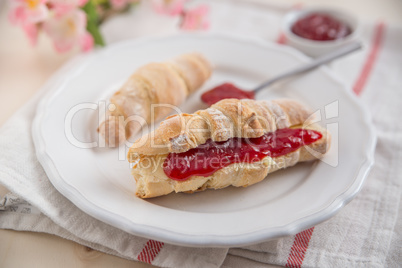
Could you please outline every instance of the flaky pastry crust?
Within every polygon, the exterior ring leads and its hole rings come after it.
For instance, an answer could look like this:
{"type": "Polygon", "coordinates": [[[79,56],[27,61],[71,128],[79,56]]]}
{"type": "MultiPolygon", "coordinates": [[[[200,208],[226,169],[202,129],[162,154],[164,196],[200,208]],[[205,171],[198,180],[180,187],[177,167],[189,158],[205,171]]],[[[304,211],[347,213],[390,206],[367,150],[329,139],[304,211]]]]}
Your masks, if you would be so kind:
{"type": "Polygon", "coordinates": [[[305,106],[296,101],[288,99],[265,101],[227,99],[219,102],[207,109],[198,111],[193,114],[184,114],[168,117],[155,132],[145,136],[137,141],[129,150],[128,157],[133,166],[132,173],[136,181],[136,196],[143,198],[149,198],[168,194],[172,192],[194,192],[209,189],[220,189],[228,186],[245,187],[256,183],[264,179],[268,174],[280,169],[292,166],[299,162],[308,161],[321,158],[328,150],[331,138],[330,134],[323,128],[316,124],[309,124],[311,113],[305,106]],[[169,153],[178,153],[187,151],[204,143],[209,139],[216,141],[225,141],[232,137],[253,138],[262,136],[266,133],[289,127],[294,128],[303,128],[316,130],[322,134],[322,138],[315,142],[283,156],[273,158],[265,157],[260,161],[252,163],[234,163],[219,170],[210,176],[206,177],[200,176],[194,176],[184,181],[179,181],[168,178],[164,172],[162,166],[169,153]]]}
{"type": "Polygon", "coordinates": [[[225,141],[232,137],[240,137],[249,138],[260,137],[265,133],[272,132],[280,128],[286,128],[291,126],[304,124],[312,113],[301,103],[290,99],[281,99],[269,101],[259,101],[247,99],[240,100],[236,99],[225,99],[204,110],[197,111],[193,114],[181,114],[170,116],[163,121],[155,132],[152,132],[136,141],[129,150],[129,156],[132,154],[147,155],[166,154],[171,152],[178,153],[187,151],[204,143],[209,139],[216,141],[225,141]]]}
{"type": "Polygon", "coordinates": [[[156,106],[152,117],[151,114],[152,104],[167,104],[176,106],[181,104],[187,97],[190,94],[199,89],[204,82],[210,77],[212,70],[211,66],[207,60],[199,53],[190,53],[181,55],[171,60],[160,63],[150,63],[139,68],[111,98],[110,102],[115,105],[113,110],[108,110],[104,121],[99,125],[98,130],[108,145],[112,147],[121,143],[138,132],[142,126],[141,122],[148,124],[169,114],[173,110],[165,106],[156,106]],[[130,120],[130,116],[136,116],[137,120],[130,120]]]}

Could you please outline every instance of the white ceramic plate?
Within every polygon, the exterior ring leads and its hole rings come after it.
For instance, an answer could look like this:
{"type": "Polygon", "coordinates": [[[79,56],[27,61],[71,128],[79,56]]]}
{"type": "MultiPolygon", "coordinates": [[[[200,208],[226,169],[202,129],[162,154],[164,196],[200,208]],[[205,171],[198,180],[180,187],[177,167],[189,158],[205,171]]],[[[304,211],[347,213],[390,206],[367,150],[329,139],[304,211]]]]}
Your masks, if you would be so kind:
{"type": "Polygon", "coordinates": [[[294,167],[271,174],[262,182],[247,188],[229,187],[220,191],[211,190],[194,194],[171,194],[167,196],[146,200],[134,197],[135,182],[130,173],[129,165],[125,158],[127,147],[123,146],[118,149],[95,148],[89,149],[79,148],[71,142],[72,134],[79,142],[98,142],[95,130],[98,122],[97,104],[117,89],[136,68],[151,61],[160,61],[185,52],[200,51],[216,66],[212,78],[180,108],[187,113],[206,107],[198,100],[201,92],[225,81],[230,81],[244,88],[251,88],[266,79],[308,61],[307,57],[288,47],[227,35],[182,35],[176,36],[124,42],[107,48],[88,56],[70,69],[39,105],[33,129],[33,134],[38,157],[55,187],[78,207],[90,215],[111,225],[133,234],[174,244],[190,246],[211,246],[218,247],[246,245],[286,235],[294,234],[330,218],[355,196],[360,189],[373,161],[375,137],[367,112],[356,100],[347,87],[329,70],[323,67],[291,81],[279,85],[277,91],[261,94],[259,98],[289,97],[299,99],[321,113],[321,124],[332,132],[333,140],[331,150],[323,161],[300,164],[294,167]],[[66,133],[65,119],[71,120],[72,133],[66,133]]]}

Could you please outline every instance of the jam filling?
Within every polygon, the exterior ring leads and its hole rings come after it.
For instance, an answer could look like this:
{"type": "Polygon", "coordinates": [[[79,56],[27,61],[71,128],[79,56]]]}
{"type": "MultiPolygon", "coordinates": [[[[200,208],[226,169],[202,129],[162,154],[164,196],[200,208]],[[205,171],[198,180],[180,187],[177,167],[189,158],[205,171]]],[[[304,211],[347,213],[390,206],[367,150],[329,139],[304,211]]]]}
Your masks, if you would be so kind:
{"type": "Polygon", "coordinates": [[[230,98],[239,99],[253,99],[255,98],[254,93],[253,91],[246,91],[241,89],[230,83],[225,83],[223,84],[218,86],[206,92],[201,96],[201,100],[205,103],[209,105],[215,104],[217,102],[221,100],[230,98]]]}
{"type": "Polygon", "coordinates": [[[250,163],[257,162],[268,156],[273,158],[285,155],[295,151],[305,145],[309,145],[322,138],[322,133],[308,129],[302,129],[284,128],[264,135],[257,138],[232,138],[223,142],[215,142],[210,139],[205,143],[188,151],[181,153],[170,153],[165,160],[163,164],[163,168],[166,175],[173,180],[184,181],[193,176],[201,176],[206,177],[227,166],[234,163],[250,163]]]}
{"type": "Polygon", "coordinates": [[[301,37],[312,40],[323,41],[334,40],[339,39],[345,37],[351,33],[351,28],[344,23],[336,19],[331,16],[324,14],[314,13],[299,20],[293,25],[291,29],[293,33],[301,37]]]}

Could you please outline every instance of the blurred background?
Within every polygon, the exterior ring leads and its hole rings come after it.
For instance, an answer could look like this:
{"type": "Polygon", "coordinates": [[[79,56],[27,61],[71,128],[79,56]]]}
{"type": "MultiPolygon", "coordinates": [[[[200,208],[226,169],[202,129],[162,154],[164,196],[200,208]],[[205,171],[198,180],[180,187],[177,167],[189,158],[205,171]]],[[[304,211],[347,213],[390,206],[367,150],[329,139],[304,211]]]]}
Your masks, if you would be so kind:
{"type": "MultiPolygon", "coordinates": [[[[9,20],[9,14],[10,4],[5,0],[0,0],[0,105],[1,109],[0,118],[0,126],[22,105],[30,99],[33,95],[53,73],[57,69],[76,54],[81,52],[77,49],[62,53],[56,52],[49,38],[41,33],[38,37],[37,43],[35,47],[31,46],[28,39],[25,35],[21,28],[11,24],[9,20]]],[[[262,2],[276,8],[285,10],[297,5],[303,5],[303,7],[316,6],[326,6],[340,8],[356,15],[360,21],[373,21],[384,20],[389,24],[398,25],[402,25],[402,1],[398,0],[341,0],[333,1],[311,0],[272,0],[250,1],[232,1],[234,2],[262,2]]],[[[131,27],[140,29],[128,29],[122,36],[114,37],[111,31],[107,32],[113,22],[106,21],[101,28],[101,32],[105,27],[105,39],[123,39],[124,35],[128,38],[135,37],[137,32],[139,36],[145,34],[141,31],[142,25],[134,25],[131,27]]],[[[167,31],[171,30],[170,26],[177,24],[177,19],[164,19],[162,15],[158,15],[161,24],[165,25],[167,31]]],[[[138,7],[134,7],[130,15],[140,17],[145,15],[135,13],[138,7]]],[[[122,14],[117,20],[121,17],[130,16],[127,14],[122,14]]],[[[190,5],[193,1],[189,0],[190,5]]]]}

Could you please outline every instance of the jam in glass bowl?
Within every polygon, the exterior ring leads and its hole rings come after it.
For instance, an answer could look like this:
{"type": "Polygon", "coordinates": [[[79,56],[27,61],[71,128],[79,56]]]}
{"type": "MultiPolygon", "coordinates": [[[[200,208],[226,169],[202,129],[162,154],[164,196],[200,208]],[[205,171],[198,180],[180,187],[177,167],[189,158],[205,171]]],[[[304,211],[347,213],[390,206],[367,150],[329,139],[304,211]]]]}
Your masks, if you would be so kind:
{"type": "Polygon", "coordinates": [[[325,8],[312,8],[308,9],[296,10],[288,13],[285,17],[283,23],[283,29],[288,45],[292,46],[309,56],[316,57],[329,52],[349,43],[357,40],[358,28],[358,23],[355,17],[343,11],[325,8]]]}

